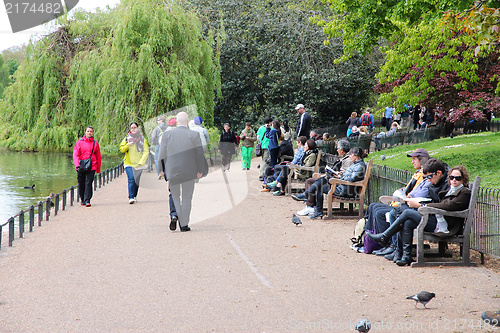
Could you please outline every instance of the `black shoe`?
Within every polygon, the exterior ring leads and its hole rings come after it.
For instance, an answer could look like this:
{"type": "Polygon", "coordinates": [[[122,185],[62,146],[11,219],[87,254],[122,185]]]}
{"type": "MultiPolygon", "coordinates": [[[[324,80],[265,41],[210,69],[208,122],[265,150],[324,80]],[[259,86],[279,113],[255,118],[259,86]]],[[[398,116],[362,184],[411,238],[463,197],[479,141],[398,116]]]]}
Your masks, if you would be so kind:
{"type": "Polygon", "coordinates": [[[290,196],[295,200],[298,201],[306,201],[307,199],[307,197],[302,193],[299,194],[290,196]]]}
{"type": "Polygon", "coordinates": [[[183,226],[185,227],[180,227],[180,231],[182,232],[186,232],[191,230],[189,226],[183,226]]]}
{"type": "Polygon", "coordinates": [[[322,209],[320,210],[315,207],[315,212],[311,215],[308,217],[311,219],[316,219],[321,218],[322,220],[323,216],[323,212],[322,209]]]}
{"type": "Polygon", "coordinates": [[[384,256],[393,253],[395,250],[395,248],[391,245],[387,247],[383,249],[382,249],[375,254],[378,256],[384,256]]]}
{"type": "Polygon", "coordinates": [[[384,233],[374,234],[367,232],[367,236],[384,247],[387,246],[388,240],[389,240],[385,235],[384,233]]]}
{"type": "Polygon", "coordinates": [[[412,261],[413,263],[413,259],[412,257],[407,255],[403,255],[401,259],[395,262],[398,266],[402,266],[411,265],[412,261]]]}
{"type": "Polygon", "coordinates": [[[170,227],[169,227],[171,231],[172,231],[176,230],[178,218],[177,216],[172,216],[174,217],[171,217],[170,227]]]}
{"type": "Polygon", "coordinates": [[[259,177],[259,181],[264,181],[264,177],[259,177]]]}

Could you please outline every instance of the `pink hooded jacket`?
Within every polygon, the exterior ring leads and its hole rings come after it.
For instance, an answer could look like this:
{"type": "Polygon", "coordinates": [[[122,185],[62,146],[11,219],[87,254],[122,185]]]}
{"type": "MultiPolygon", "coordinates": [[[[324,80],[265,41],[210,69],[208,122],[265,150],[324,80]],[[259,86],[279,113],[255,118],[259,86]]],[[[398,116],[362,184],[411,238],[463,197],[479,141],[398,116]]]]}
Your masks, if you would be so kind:
{"type": "Polygon", "coordinates": [[[93,144],[95,143],[94,150],[91,158],[92,162],[92,169],[99,173],[101,172],[101,157],[100,148],[98,142],[92,138],[88,138],[84,136],[80,138],[77,142],[74,147],[73,154],[73,159],[76,170],[80,165],[80,160],[83,160],[89,158],[92,151],[93,144]]]}

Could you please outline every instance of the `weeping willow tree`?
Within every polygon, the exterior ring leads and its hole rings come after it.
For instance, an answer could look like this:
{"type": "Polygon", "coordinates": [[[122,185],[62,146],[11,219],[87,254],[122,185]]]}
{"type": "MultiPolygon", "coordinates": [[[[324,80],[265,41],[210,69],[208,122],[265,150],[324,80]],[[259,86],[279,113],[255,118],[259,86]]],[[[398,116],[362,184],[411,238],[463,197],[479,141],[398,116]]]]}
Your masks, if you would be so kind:
{"type": "Polygon", "coordinates": [[[26,52],[26,59],[15,74],[16,82],[5,91],[5,98],[0,101],[0,117],[6,125],[0,132],[0,138],[9,148],[32,150],[65,150],[72,146],[87,125],[94,125],[97,139],[103,145],[113,145],[124,136],[130,121],[145,122],[150,118],[187,105],[196,105],[197,112],[207,124],[213,124],[214,93],[220,90],[219,60],[213,50],[214,36],[210,33],[204,36],[197,16],[178,7],[159,0],[123,0],[116,9],[97,13],[78,12],[70,20],[65,19],[57,31],[30,45],[26,52]]]}

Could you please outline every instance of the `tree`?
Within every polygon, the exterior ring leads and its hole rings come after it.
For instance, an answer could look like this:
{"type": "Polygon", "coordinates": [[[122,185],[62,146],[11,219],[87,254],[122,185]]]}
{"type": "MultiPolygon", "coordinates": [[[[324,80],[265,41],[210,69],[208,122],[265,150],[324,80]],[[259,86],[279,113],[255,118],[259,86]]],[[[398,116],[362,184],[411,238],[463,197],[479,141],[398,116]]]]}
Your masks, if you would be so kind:
{"type": "Polygon", "coordinates": [[[70,20],[63,18],[59,29],[40,41],[30,45],[26,51],[26,58],[15,74],[16,81],[7,91],[0,117],[10,125],[0,135],[0,139],[7,139],[7,146],[19,149],[57,150],[70,148],[86,125],[96,124],[96,137],[102,145],[115,145],[126,134],[125,130],[131,121],[143,122],[158,115],[189,105],[195,105],[198,113],[209,125],[213,120],[214,93],[219,85],[217,70],[217,60],[212,49],[213,39],[212,35],[203,35],[200,23],[196,16],[175,5],[166,5],[164,1],[158,0],[130,1],[124,0],[115,10],[93,13],[79,12],[70,20]]]}
{"type": "Polygon", "coordinates": [[[233,126],[242,127],[246,121],[257,123],[267,116],[279,118],[298,119],[297,114],[293,109],[297,103],[303,103],[314,115],[314,126],[328,126],[348,116],[351,112],[364,106],[371,93],[371,88],[374,83],[373,77],[377,70],[377,63],[364,57],[356,56],[347,62],[336,65],[333,61],[342,54],[340,40],[330,45],[324,45],[325,37],[321,29],[309,22],[309,17],[326,9],[319,1],[304,2],[296,0],[263,1],[255,0],[242,2],[233,0],[220,0],[212,1],[204,0],[185,3],[188,8],[194,8],[200,17],[205,29],[212,29],[219,33],[224,42],[220,50],[221,64],[222,97],[216,101],[215,112],[216,123],[221,124],[229,121],[233,126]]]}
{"type": "Polygon", "coordinates": [[[3,57],[0,54],[0,99],[3,95],[4,89],[10,84],[9,71],[9,69],[3,57]]]}

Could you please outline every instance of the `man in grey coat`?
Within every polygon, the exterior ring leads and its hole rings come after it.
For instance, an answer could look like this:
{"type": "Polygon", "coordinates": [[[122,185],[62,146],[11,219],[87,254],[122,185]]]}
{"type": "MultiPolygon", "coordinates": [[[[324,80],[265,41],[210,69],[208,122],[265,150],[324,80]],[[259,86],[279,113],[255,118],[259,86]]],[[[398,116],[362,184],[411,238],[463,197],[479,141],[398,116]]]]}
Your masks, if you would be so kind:
{"type": "MultiPolygon", "coordinates": [[[[194,193],[195,180],[205,176],[208,172],[208,165],[204,157],[202,143],[198,133],[189,129],[188,126],[189,118],[187,112],[181,112],[177,114],[177,122],[178,126],[174,129],[165,132],[162,137],[159,156],[170,191],[177,211],[179,224],[181,232],[190,231],[189,222],[193,191],[194,193]]],[[[172,220],[170,224],[170,230],[176,230],[176,221],[172,220]]]]}

